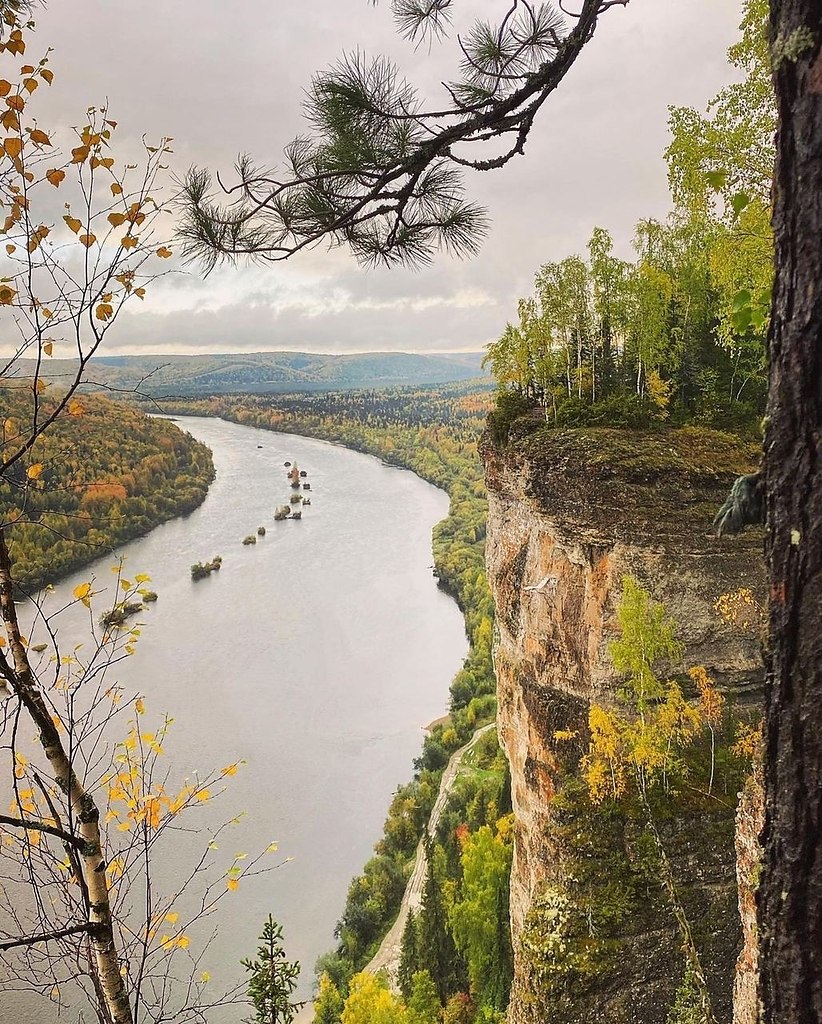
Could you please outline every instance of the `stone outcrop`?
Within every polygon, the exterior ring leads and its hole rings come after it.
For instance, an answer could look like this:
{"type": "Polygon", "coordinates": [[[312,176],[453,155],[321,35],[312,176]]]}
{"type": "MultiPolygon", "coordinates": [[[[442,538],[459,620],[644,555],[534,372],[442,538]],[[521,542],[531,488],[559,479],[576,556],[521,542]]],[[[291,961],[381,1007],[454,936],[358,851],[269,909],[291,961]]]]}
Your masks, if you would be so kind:
{"type": "MultiPolygon", "coordinates": [[[[667,674],[680,676],[689,665],[702,664],[734,703],[756,703],[763,683],[758,625],[729,625],[713,606],[719,595],[746,587],[760,597],[765,591],[759,530],[718,541],[710,531],[711,520],[737,475],[753,470],[757,449],[721,433],[692,429],[642,434],[604,429],[554,430],[540,429],[499,450],[486,439],[482,446],[489,496],[487,565],[497,610],[498,726],[510,764],[517,833],[511,884],[511,918],[516,960],[511,1016],[513,1024],[597,1022],[601,1024],[665,1024],[685,970],[676,926],[655,874],[643,825],[628,811],[594,811],[575,772],[585,748],[588,706],[613,701],[619,682],[607,649],[617,634],[616,610],[624,576],[632,574],[677,621],[686,653],[684,664],[663,666],[667,674]],[[578,737],[573,743],[555,738],[557,732],[578,737]]],[[[726,773],[725,786],[707,801],[682,795],[661,810],[662,830],[682,899],[696,925],[704,966],[719,1020],[730,1020],[733,967],[741,941],[734,872],[733,817],[739,781],[726,773]]]]}

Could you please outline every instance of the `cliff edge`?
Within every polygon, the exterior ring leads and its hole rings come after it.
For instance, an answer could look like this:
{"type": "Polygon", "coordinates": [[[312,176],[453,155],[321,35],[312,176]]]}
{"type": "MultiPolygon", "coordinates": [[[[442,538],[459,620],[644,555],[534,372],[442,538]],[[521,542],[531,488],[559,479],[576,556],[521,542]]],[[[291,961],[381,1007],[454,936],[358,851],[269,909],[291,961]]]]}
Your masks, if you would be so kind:
{"type": "MultiPolygon", "coordinates": [[[[629,806],[592,806],[577,768],[586,747],[589,704],[613,702],[620,680],[607,651],[617,632],[616,610],[624,576],[633,575],[676,620],[685,655],[682,663],[665,666],[667,676],[684,676],[689,665],[704,665],[732,705],[753,704],[761,697],[762,675],[759,628],[754,624],[727,624],[713,606],[719,596],[746,587],[761,597],[765,578],[759,530],[719,541],[711,532],[711,521],[737,475],[754,471],[759,448],[729,435],[698,428],[645,432],[586,428],[553,430],[542,427],[499,450],[486,435],[481,446],[489,497],[487,567],[497,611],[496,661],[500,739],[510,762],[517,831],[511,883],[511,914],[516,969],[510,1014],[511,1024],[590,1024],[663,1024],[688,988],[682,946],[641,817],[629,806]],[[554,737],[557,731],[578,736],[572,744],[554,737]]],[[[725,763],[710,799],[695,789],[659,801],[656,811],[681,900],[692,923],[718,1020],[730,1021],[734,968],[742,943],[736,892],[733,824],[741,778],[732,764],[725,763]]]]}

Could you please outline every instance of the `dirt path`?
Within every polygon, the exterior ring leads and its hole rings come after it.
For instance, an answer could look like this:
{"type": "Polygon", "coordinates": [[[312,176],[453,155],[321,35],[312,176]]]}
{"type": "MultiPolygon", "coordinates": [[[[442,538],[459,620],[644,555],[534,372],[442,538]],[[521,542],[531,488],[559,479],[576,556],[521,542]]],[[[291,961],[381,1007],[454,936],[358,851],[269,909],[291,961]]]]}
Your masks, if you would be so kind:
{"type": "MultiPolygon", "coordinates": [[[[371,973],[386,972],[392,988],[395,988],[401,953],[402,936],[410,910],[419,911],[421,905],[427,867],[423,840],[418,844],[414,866],[404,894],[397,919],[381,944],[374,957],[364,969],[371,973]]],[[[452,755],[443,773],[438,794],[429,819],[428,831],[431,836],[435,834],[441,816],[461,767],[464,756],[479,741],[480,737],[496,726],[494,722],[479,729],[468,743],[452,755]]]]}

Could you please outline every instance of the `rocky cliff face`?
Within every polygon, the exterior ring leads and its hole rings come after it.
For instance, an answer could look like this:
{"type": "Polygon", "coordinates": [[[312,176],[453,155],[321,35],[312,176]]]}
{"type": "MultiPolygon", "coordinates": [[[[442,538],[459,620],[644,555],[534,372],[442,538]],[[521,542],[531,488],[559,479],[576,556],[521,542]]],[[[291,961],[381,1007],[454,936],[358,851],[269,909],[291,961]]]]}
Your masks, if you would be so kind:
{"type": "MultiPolygon", "coordinates": [[[[675,617],[686,652],[684,664],[665,667],[672,676],[701,663],[735,702],[756,701],[762,684],[758,629],[726,624],[713,607],[718,596],[747,586],[760,595],[765,584],[758,533],[717,541],[709,525],[736,475],[751,471],[755,452],[728,436],[697,429],[643,435],[612,430],[542,430],[499,450],[486,441],[483,446],[489,497],[487,564],[497,609],[497,667],[500,738],[510,762],[517,835],[511,886],[511,912],[516,961],[511,1018],[513,1024],[543,1023],[665,1024],[684,976],[681,944],[643,823],[632,808],[592,808],[575,770],[585,749],[588,706],[613,701],[619,680],[607,650],[617,633],[615,614],[624,575],[633,575],[675,617]],[[574,744],[554,737],[558,731],[578,734],[574,744]]],[[[684,793],[659,805],[660,824],[681,898],[694,925],[719,1021],[731,1019],[732,975],[741,940],[734,873],[733,822],[739,778],[727,764],[719,788],[709,801],[684,793]]]]}

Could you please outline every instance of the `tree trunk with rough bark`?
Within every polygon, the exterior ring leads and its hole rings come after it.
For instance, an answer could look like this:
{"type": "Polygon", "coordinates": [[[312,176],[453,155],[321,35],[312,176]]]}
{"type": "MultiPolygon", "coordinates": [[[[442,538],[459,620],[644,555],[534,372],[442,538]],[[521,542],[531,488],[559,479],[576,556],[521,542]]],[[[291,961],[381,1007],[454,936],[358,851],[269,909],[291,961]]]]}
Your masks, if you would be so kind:
{"type": "Polygon", "coordinates": [[[759,900],[763,1004],[766,1024],[818,1024],[822,1019],[822,466],[822,120],[822,0],[771,0],[771,40],[779,115],[774,200],[776,278],[769,346],[770,381],[764,467],[767,498],[767,554],[771,576],[769,680],[765,743],[766,798],[765,861],[759,900]]]}

